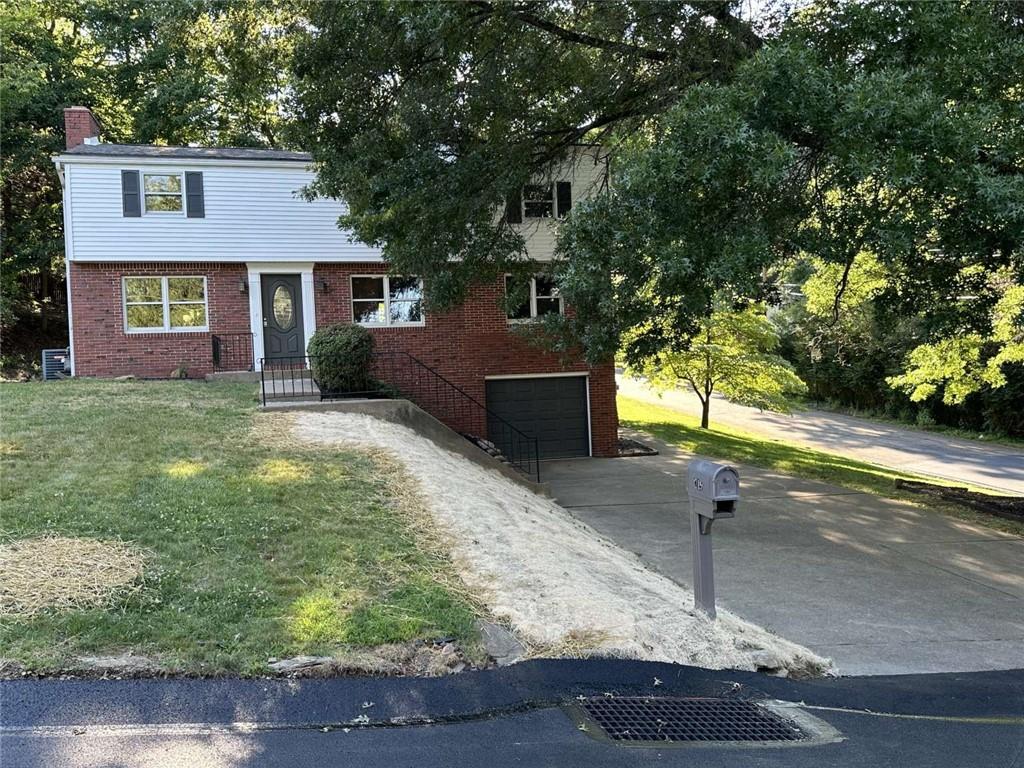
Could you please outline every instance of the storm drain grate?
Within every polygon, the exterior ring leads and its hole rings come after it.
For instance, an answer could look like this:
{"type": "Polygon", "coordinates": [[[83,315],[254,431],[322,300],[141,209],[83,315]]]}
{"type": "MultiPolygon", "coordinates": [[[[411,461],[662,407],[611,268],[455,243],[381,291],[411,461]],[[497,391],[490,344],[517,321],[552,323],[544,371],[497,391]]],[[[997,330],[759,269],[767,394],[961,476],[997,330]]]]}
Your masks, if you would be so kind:
{"type": "Polygon", "coordinates": [[[804,738],[803,732],[793,724],[765,708],[750,702],[729,699],[650,697],[595,697],[579,700],[580,707],[612,740],[626,742],[739,742],[798,741],[804,738]]]}

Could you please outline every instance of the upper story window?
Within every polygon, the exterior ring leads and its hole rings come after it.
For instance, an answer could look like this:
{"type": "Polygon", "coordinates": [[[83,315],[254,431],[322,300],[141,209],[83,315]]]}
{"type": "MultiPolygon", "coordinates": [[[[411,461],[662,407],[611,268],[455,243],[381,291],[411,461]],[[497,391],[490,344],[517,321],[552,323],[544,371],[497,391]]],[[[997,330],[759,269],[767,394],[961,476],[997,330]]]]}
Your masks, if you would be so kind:
{"type": "Polygon", "coordinates": [[[126,333],[207,331],[207,293],[206,278],[201,276],[124,277],[122,290],[126,333]]]}
{"type": "Polygon", "coordinates": [[[572,207],[572,184],[569,180],[537,184],[528,184],[523,187],[520,194],[511,196],[506,203],[505,220],[509,223],[520,224],[526,219],[542,219],[563,218],[568,215],[572,207]]]}
{"type": "Polygon", "coordinates": [[[551,218],[554,214],[554,183],[540,184],[527,185],[523,187],[524,218],[551,218]]]}
{"type": "Polygon", "coordinates": [[[183,192],[184,188],[182,175],[175,173],[161,173],[157,174],[143,173],[144,209],[146,213],[181,213],[184,209],[183,192]]]}
{"type": "Polygon", "coordinates": [[[387,326],[422,325],[424,321],[422,306],[423,296],[422,279],[412,276],[353,276],[351,280],[352,290],[352,316],[355,323],[370,326],[387,326]]]}
{"type": "Polygon", "coordinates": [[[205,202],[203,173],[199,171],[170,172],[166,171],[152,172],[125,169],[121,171],[122,215],[127,218],[137,218],[146,214],[180,216],[190,219],[205,218],[205,202]]]}
{"type": "MultiPolygon", "coordinates": [[[[530,279],[528,299],[507,314],[508,321],[527,321],[531,319],[551,314],[564,314],[564,303],[554,280],[547,276],[539,275],[530,279]]],[[[506,294],[509,290],[509,277],[506,277],[506,294]]]]}

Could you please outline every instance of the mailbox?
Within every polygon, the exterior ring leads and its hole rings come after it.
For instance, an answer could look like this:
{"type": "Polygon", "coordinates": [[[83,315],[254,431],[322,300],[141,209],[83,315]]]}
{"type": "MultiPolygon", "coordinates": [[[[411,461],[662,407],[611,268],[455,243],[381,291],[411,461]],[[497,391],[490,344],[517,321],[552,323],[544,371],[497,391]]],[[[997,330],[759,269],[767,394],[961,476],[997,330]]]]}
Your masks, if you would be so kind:
{"type": "Polygon", "coordinates": [[[706,534],[710,532],[711,522],[716,519],[729,518],[734,517],[739,498],[739,475],[734,467],[705,460],[696,460],[690,463],[688,470],[688,494],[692,511],[701,517],[701,533],[706,534]]]}
{"type": "Polygon", "coordinates": [[[717,519],[734,518],[739,499],[739,474],[734,467],[705,460],[695,460],[688,466],[687,491],[690,508],[690,524],[693,552],[694,592],[695,606],[714,620],[716,613],[714,591],[714,579],[711,538],[712,523],[717,519]]]}

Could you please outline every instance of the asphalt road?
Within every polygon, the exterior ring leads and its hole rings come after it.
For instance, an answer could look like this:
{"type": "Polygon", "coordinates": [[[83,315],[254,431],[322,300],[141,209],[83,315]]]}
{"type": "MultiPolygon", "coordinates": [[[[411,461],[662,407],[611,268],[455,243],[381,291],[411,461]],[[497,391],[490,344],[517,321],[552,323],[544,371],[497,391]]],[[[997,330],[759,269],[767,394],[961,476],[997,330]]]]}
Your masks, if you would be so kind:
{"type": "Polygon", "coordinates": [[[1024,671],[787,681],[755,674],[628,661],[532,661],[502,669],[435,679],[236,680],[66,681],[13,681],[0,684],[0,760],[4,766],[180,766],[227,767],[432,766],[696,766],[951,766],[1005,768],[1020,764],[1024,750],[1024,671]],[[673,695],[785,700],[839,732],[837,740],[815,746],[763,747],[712,745],[633,747],[609,743],[579,729],[564,708],[581,695],[673,695]]]}
{"type": "MultiPolygon", "coordinates": [[[[979,486],[1013,495],[1024,495],[1024,450],[951,437],[922,430],[906,429],[879,422],[824,411],[804,410],[788,415],[762,411],[733,404],[715,395],[711,407],[711,425],[731,427],[768,438],[799,444],[885,467],[979,486]]],[[[681,390],[657,394],[642,381],[619,374],[617,378],[620,394],[680,411],[699,418],[701,404],[692,392],[681,390]]]]}

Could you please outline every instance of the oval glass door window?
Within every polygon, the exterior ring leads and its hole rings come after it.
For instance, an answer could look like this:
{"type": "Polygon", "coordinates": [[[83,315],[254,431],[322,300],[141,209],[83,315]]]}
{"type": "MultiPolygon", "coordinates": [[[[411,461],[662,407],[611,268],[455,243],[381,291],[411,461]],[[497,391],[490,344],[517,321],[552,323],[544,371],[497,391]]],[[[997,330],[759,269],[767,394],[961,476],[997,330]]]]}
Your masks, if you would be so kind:
{"type": "Polygon", "coordinates": [[[292,293],[286,285],[278,285],[274,292],[273,299],[273,310],[276,323],[281,330],[289,330],[294,324],[294,305],[292,293]]]}

